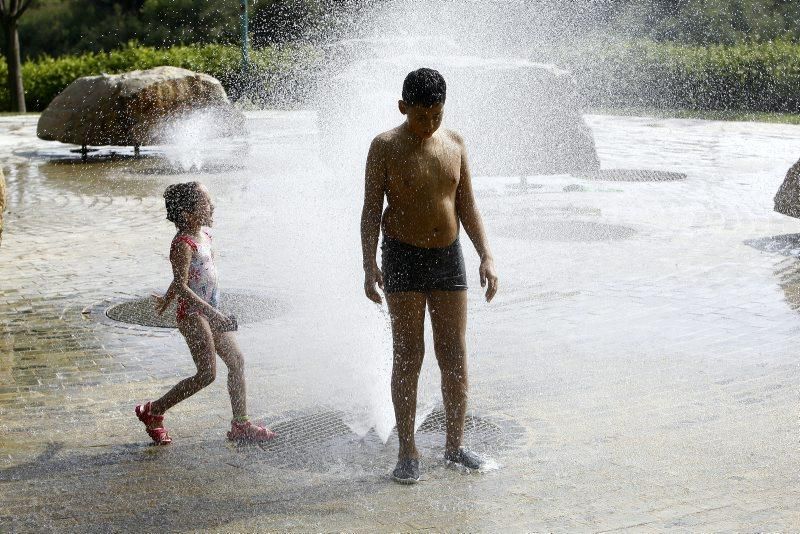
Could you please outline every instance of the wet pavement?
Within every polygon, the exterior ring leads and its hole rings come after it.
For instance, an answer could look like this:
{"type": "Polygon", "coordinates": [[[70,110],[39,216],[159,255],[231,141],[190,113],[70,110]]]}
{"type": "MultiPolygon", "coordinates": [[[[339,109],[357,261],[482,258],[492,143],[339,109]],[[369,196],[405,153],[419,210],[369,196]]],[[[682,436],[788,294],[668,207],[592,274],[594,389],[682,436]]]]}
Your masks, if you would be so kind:
{"type": "MultiPolygon", "coordinates": [[[[600,116],[590,116],[602,167],[683,173],[686,179],[652,181],[569,177],[476,177],[476,189],[501,275],[501,291],[490,306],[481,302],[474,251],[465,253],[471,276],[469,333],[472,425],[466,440],[501,466],[487,473],[467,475],[445,468],[435,410],[417,431],[423,452],[423,482],[404,488],[387,479],[397,451],[393,434],[386,444],[388,346],[385,318],[360,296],[357,222],[359,179],[322,175],[320,161],[309,157],[317,143],[311,113],[250,113],[254,135],[240,168],[223,154],[217,167],[204,154],[170,153],[167,158],[76,163],[65,147],[35,140],[35,117],[0,117],[0,143],[9,196],[0,261],[0,531],[587,531],[791,531],[800,529],[796,344],[800,337],[800,222],[772,213],[772,197],[797,155],[800,126],[600,116]],[[161,193],[166,184],[189,179],[204,180],[216,197],[219,262],[230,287],[280,303],[280,311],[241,327],[239,339],[246,357],[250,412],[281,430],[282,441],[265,447],[235,447],[224,440],[229,413],[222,363],[217,382],[167,414],[175,444],[155,449],[132,413],[134,404],[155,397],[194,368],[177,332],[104,320],[102,309],[165,288],[169,279],[167,251],[172,229],[164,220],[161,193]]],[[[420,394],[427,413],[437,405],[437,373],[428,357],[420,394]]]]}

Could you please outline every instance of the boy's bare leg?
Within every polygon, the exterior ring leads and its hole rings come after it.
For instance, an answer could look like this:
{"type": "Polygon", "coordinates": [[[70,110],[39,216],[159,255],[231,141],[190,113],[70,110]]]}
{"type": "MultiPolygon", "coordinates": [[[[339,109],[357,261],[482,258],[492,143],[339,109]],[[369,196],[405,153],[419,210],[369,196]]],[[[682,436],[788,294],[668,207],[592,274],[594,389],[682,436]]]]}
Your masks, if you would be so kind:
{"type": "Polygon", "coordinates": [[[226,365],[228,369],[228,374],[227,385],[232,407],[233,418],[243,418],[247,415],[246,404],[246,388],[244,376],[244,359],[233,334],[229,332],[214,332],[214,340],[217,353],[226,365]]]}
{"type": "Polygon", "coordinates": [[[429,294],[428,304],[430,312],[433,334],[435,354],[441,371],[442,391],[446,417],[447,431],[445,453],[453,454],[461,447],[467,404],[467,389],[468,385],[465,336],[467,319],[467,291],[434,291],[429,294]]]}
{"type": "Polygon", "coordinates": [[[196,393],[213,382],[216,375],[216,359],[214,341],[211,329],[206,319],[196,314],[181,321],[179,325],[179,330],[186,340],[197,369],[196,375],[182,380],[172,388],[163,396],[151,404],[151,414],[160,415],[175,405],[196,393]]]}
{"type": "Polygon", "coordinates": [[[393,364],[391,385],[392,399],[394,407],[399,441],[399,459],[419,458],[414,439],[414,429],[417,395],[417,386],[424,355],[424,321],[426,301],[426,294],[414,292],[400,292],[386,295],[391,320],[393,339],[393,364]]]}

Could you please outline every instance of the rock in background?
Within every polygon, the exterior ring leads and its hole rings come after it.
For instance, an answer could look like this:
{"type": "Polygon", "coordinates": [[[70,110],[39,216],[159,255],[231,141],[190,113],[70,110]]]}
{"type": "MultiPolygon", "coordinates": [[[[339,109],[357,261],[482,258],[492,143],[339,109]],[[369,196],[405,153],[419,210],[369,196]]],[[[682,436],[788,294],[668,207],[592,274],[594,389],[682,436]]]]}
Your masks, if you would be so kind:
{"type": "Polygon", "coordinates": [[[85,146],[101,146],[105,145],[132,146],[157,144],[170,141],[164,130],[164,125],[198,110],[211,111],[219,118],[215,121],[220,136],[239,134],[245,129],[245,117],[232,106],[220,82],[212,76],[176,67],[163,66],[147,70],[134,71],[118,75],[104,75],[79,78],[62,91],[50,104],[40,117],[37,128],[38,138],[85,146]]]}
{"type": "Polygon", "coordinates": [[[774,198],[774,210],[779,213],[800,219],[800,159],[788,171],[784,180],[774,198]]]}
{"type": "Polygon", "coordinates": [[[562,174],[598,170],[599,164],[592,132],[583,119],[584,101],[571,72],[552,65],[537,63],[520,58],[492,58],[458,55],[458,49],[438,56],[393,55],[388,52],[392,43],[381,41],[347,42],[348,48],[342,51],[341,46],[328,50],[327,60],[332,66],[319,76],[316,104],[324,148],[333,157],[339,159],[356,153],[362,166],[372,137],[403,122],[405,118],[398,112],[397,105],[405,76],[410,71],[423,66],[440,70],[447,83],[447,96],[443,126],[456,130],[465,137],[473,173],[488,175],[562,174]],[[355,43],[374,50],[352,50],[355,43]]]}

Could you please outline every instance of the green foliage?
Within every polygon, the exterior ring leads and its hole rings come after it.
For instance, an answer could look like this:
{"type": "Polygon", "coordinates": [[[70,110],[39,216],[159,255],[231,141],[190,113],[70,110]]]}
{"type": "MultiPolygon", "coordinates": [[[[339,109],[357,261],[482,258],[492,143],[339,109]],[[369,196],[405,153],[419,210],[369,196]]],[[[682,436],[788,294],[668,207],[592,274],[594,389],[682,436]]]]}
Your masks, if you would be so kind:
{"type": "MultiPolygon", "coordinates": [[[[602,106],[697,110],[725,110],[745,112],[774,111],[800,113],[800,44],[787,41],[705,47],[658,43],[646,39],[591,46],[576,50],[566,59],[593,105],[602,106]]],[[[263,98],[261,104],[273,106],[294,106],[303,99],[304,75],[318,58],[313,48],[298,46],[280,48],[268,47],[252,52],[253,72],[243,79],[240,70],[240,52],[238,47],[225,45],[181,46],[160,49],[132,44],[113,52],[90,53],[52,58],[47,56],[22,64],[28,110],[41,110],[66,86],[80,76],[116,73],[165,65],[172,65],[210,74],[220,80],[234,99],[245,87],[263,98]]],[[[0,85],[0,109],[9,109],[9,95],[5,85],[0,85]]],[[[0,79],[5,79],[7,71],[6,63],[0,59],[0,79]]]]}
{"type": "MultiPolygon", "coordinates": [[[[131,40],[150,46],[162,48],[180,44],[239,43],[239,0],[35,0],[20,21],[20,34],[23,59],[46,55],[55,56],[112,50],[131,40]]],[[[533,6],[541,6],[541,14],[551,17],[554,34],[583,35],[595,32],[657,41],[690,44],[733,44],[788,39],[800,41],[800,0],[571,0],[525,0],[533,6]]],[[[355,6],[378,6],[387,0],[249,0],[252,44],[257,47],[289,42],[308,41],[308,37],[335,35],[335,29],[353,15],[355,6]]],[[[484,0],[502,3],[508,0],[484,0]]]]}
{"type": "Polygon", "coordinates": [[[639,40],[622,43],[588,48],[572,56],[573,67],[593,104],[603,106],[636,106],[698,110],[775,111],[800,113],[800,44],[784,41],[726,46],[718,45],[706,47],[659,43],[639,40]]]}
{"type": "MultiPolygon", "coordinates": [[[[244,82],[240,72],[241,54],[238,47],[214,44],[202,46],[178,46],[162,49],[140,46],[132,42],[124,48],[115,51],[64,56],[57,58],[45,56],[24,63],[22,68],[28,109],[32,111],[42,111],[56,95],[78,77],[103,74],[112,74],[164,65],[180,67],[212,75],[222,82],[229,94],[234,96],[240,92],[244,82]]],[[[301,47],[288,47],[283,49],[266,48],[252,52],[253,73],[247,80],[269,105],[272,96],[277,90],[277,83],[311,64],[314,59],[313,50],[301,47]]],[[[9,93],[3,84],[0,88],[0,109],[9,109],[9,93]]],[[[7,71],[6,63],[3,59],[0,63],[0,79],[5,79],[7,71]]]]}
{"type": "Polygon", "coordinates": [[[230,43],[239,41],[239,21],[240,5],[238,0],[144,0],[143,6],[136,16],[146,31],[137,33],[136,37],[146,44],[161,46],[190,43],[230,43]]]}
{"type": "Polygon", "coordinates": [[[678,42],[686,44],[732,44],[746,42],[765,42],[779,38],[800,40],[800,0],[614,0],[591,3],[586,9],[602,22],[602,30],[629,37],[646,38],[657,41],[678,42]]]}
{"type": "MultiPolygon", "coordinates": [[[[26,59],[44,55],[56,56],[118,49],[121,44],[134,40],[144,45],[162,48],[182,44],[238,43],[240,38],[240,0],[35,0],[20,22],[21,49],[26,59]]],[[[325,19],[326,15],[339,8],[336,0],[249,0],[250,29],[255,47],[300,40],[325,19]]]]}

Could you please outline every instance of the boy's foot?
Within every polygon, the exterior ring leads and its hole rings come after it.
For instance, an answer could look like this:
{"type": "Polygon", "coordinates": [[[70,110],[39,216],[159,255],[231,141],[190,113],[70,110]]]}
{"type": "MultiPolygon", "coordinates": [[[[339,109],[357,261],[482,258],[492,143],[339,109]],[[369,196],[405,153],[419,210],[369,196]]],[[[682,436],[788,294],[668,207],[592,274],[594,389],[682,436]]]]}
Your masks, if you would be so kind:
{"type": "Polygon", "coordinates": [[[457,451],[450,453],[446,452],[444,456],[445,459],[448,463],[453,464],[472,470],[480,470],[485,464],[485,460],[475,453],[467,450],[461,447],[457,451]]]}
{"type": "Polygon", "coordinates": [[[399,460],[395,468],[392,473],[392,479],[401,484],[414,484],[418,482],[420,477],[420,460],[412,457],[407,459],[399,460]]]}
{"type": "Polygon", "coordinates": [[[153,441],[155,445],[165,445],[170,444],[172,440],[167,431],[163,426],[164,415],[155,415],[151,413],[151,402],[148,402],[143,405],[136,405],[135,412],[139,420],[146,425],[146,431],[153,441]]]}
{"type": "Polygon", "coordinates": [[[227,434],[227,438],[232,441],[245,441],[258,442],[267,441],[275,438],[277,434],[269,429],[261,425],[253,425],[250,421],[238,422],[233,421],[231,424],[231,429],[227,434]]]}

